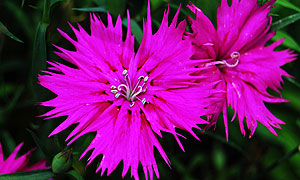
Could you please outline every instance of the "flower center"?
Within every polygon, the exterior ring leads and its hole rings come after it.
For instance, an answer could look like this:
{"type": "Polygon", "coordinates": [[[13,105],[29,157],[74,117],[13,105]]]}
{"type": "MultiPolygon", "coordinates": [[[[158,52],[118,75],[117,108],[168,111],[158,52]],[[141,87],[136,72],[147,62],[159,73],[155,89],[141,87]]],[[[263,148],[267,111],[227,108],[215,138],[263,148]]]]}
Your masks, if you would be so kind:
{"type": "Polygon", "coordinates": [[[227,67],[231,68],[235,67],[239,64],[240,54],[239,52],[235,51],[233,52],[232,52],[230,56],[231,56],[231,58],[227,60],[222,60],[211,62],[206,64],[206,66],[215,65],[225,65],[227,67]]]}
{"type": "Polygon", "coordinates": [[[125,83],[123,84],[121,84],[117,87],[113,85],[111,87],[111,93],[115,94],[115,98],[120,98],[118,97],[122,96],[127,100],[131,102],[130,107],[133,107],[135,103],[134,101],[137,100],[141,102],[142,102],[143,105],[150,102],[147,102],[145,98],[141,99],[137,96],[139,95],[146,92],[146,91],[148,87],[145,87],[145,85],[149,78],[148,76],[140,76],[138,79],[137,83],[132,87],[131,86],[132,84],[127,72],[126,68],[123,72],[124,79],[125,83]],[[141,86],[141,82],[143,81],[143,83],[141,86]]]}

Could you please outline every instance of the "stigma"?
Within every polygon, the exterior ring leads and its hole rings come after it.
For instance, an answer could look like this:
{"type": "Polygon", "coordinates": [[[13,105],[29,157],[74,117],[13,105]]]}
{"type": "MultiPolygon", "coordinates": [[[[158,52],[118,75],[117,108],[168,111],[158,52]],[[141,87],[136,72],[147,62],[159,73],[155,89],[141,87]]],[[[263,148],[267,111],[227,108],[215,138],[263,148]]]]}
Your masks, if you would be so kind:
{"type": "Polygon", "coordinates": [[[239,64],[240,58],[240,53],[236,51],[232,52],[230,56],[232,58],[230,58],[226,60],[219,60],[207,63],[206,64],[205,66],[218,65],[225,67],[233,68],[237,66],[239,64]]]}
{"type": "Polygon", "coordinates": [[[146,86],[145,86],[149,78],[148,76],[140,76],[134,86],[129,77],[126,68],[122,73],[124,77],[124,82],[126,83],[121,83],[118,87],[114,85],[111,86],[111,93],[113,93],[114,94],[116,99],[117,99],[121,96],[122,96],[127,100],[131,102],[130,107],[132,107],[135,105],[135,101],[137,100],[141,102],[144,106],[146,103],[150,103],[144,98],[142,99],[138,97],[139,95],[144,93],[146,92],[148,87],[146,86]]]}

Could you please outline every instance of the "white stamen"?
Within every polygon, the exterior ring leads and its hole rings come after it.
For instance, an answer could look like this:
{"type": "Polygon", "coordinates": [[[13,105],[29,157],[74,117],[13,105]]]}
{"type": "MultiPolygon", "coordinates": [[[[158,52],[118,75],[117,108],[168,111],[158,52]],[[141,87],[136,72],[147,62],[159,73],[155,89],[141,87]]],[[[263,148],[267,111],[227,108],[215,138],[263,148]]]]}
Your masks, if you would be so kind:
{"type": "Polygon", "coordinates": [[[232,60],[234,60],[234,64],[232,64],[228,63],[228,60],[223,60],[210,62],[205,64],[206,67],[213,65],[225,65],[227,67],[231,68],[236,67],[239,63],[240,53],[236,51],[235,51],[230,54],[232,55],[230,55],[232,60]]]}

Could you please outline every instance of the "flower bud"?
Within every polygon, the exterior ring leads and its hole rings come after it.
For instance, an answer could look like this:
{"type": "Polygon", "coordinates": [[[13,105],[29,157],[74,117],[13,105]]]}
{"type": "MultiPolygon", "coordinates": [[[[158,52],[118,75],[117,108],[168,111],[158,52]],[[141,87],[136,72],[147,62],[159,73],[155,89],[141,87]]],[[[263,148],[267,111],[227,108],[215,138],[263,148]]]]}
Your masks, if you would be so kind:
{"type": "Polygon", "coordinates": [[[63,173],[67,171],[71,168],[72,164],[73,157],[72,156],[72,149],[69,149],[63,152],[59,152],[58,154],[56,154],[52,161],[52,171],[55,173],[63,173]]]}

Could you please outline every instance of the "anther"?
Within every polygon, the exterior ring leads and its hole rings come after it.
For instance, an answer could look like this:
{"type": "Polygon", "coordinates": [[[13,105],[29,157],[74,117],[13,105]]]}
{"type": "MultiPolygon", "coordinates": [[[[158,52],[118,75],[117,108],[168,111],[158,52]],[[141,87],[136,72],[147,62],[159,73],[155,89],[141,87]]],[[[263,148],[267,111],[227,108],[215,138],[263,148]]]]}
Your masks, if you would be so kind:
{"type": "Polygon", "coordinates": [[[115,96],[115,98],[118,98],[120,95],[120,93],[116,93],[115,96]]]}
{"type": "Polygon", "coordinates": [[[148,102],[146,100],[144,97],[142,101],[141,101],[143,105],[148,102]]]}
{"type": "Polygon", "coordinates": [[[235,51],[231,53],[231,58],[234,59],[239,59],[240,57],[240,53],[236,51],[235,51]]]}
{"type": "Polygon", "coordinates": [[[111,93],[116,94],[118,93],[118,90],[111,90],[111,93]]]}
{"type": "Polygon", "coordinates": [[[239,52],[235,51],[231,53],[231,58],[234,60],[234,64],[232,64],[228,63],[225,59],[224,62],[227,67],[228,67],[232,68],[237,66],[239,62],[240,54],[239,52]]]}
{"type": "Polygon", "coordinates": [[[126,69],[122,71],[124,72],[122,73],[124,76],[127,75],[127,70],[126,69]]]}
{"type": "Polygon", "coordinates": [[[133,107],[135,103],[133,101],[131,105],[130,103],[130,107],[133,107]]]}
{"type": "Polygon", "coordinates": [[[116,86],[112,85],[111,88],[112,90],[118,88],[116,86]]]}
{"type": "Polygon", "coordinates": [[[144,92],[146,92],[148,88],[147,85],[143,91],[144,92]]]}
{"type": "Polygon", "coordinates": [[[144,82],[147,82],[149,78],[147,75],[144,79],[144,82]]]}

